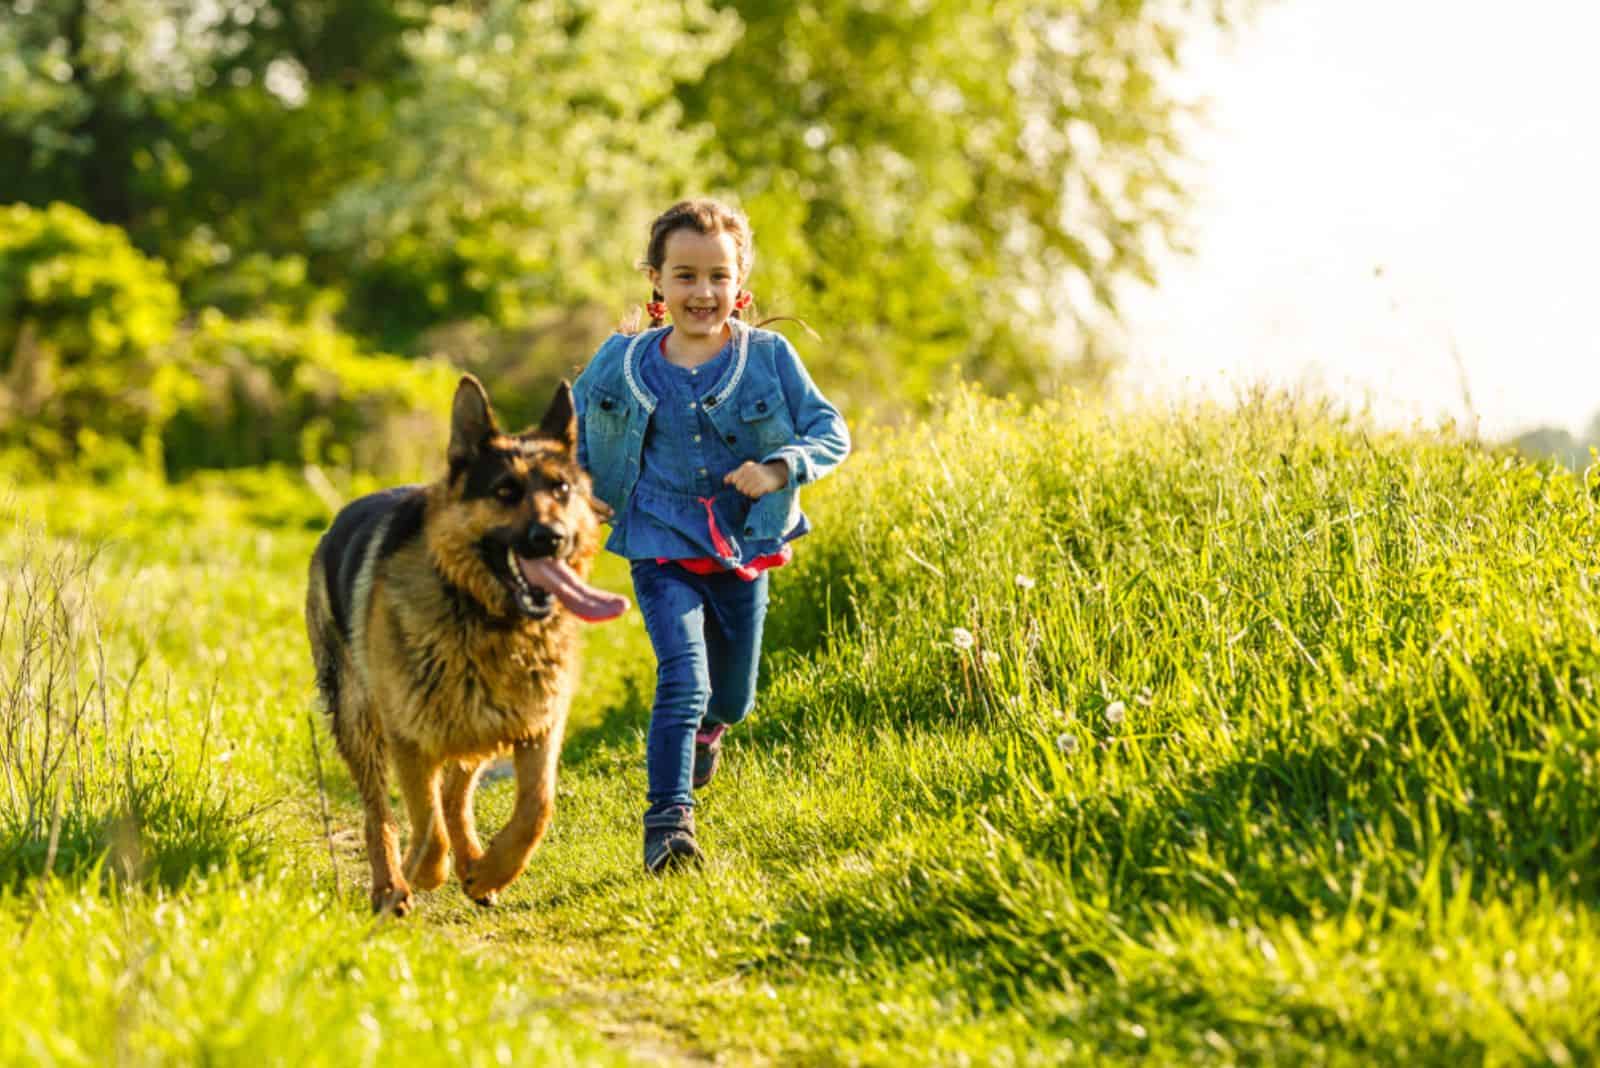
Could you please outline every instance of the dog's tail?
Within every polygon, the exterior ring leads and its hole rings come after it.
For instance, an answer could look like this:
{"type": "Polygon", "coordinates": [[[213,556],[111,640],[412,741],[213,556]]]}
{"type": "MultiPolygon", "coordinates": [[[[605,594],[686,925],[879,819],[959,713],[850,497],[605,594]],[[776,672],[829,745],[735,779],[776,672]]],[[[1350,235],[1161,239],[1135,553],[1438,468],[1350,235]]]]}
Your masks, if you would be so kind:
{"type": "Polygon", "coordinates": [[[310,566],[306,604],[306,624],[315,670],[315,682],[324,712],[332,719],[337,716],[340,705],[342,674],[342,641],[329,601],[320,545],[310,566]]]}

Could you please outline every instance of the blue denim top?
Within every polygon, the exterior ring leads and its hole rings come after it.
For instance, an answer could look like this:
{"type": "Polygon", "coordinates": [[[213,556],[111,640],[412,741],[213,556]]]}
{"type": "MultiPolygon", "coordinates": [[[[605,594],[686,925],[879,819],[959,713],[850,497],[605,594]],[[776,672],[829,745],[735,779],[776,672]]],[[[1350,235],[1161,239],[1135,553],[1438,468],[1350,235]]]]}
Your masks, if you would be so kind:
{"type": "Polygon", "coordinates": [[[799,501],[800,490],[833,470],[851,450],[848,429],[838,411],[817,389],[793,348],[782,335],[732,321],[732,347],[692,371],[667,364],[658,349],[670,326],[635,335],[616,334],[604,342],[572,387],[578,422],[578,460],[591,477],[593,497],[616,510],[606,548],[630,559],[712,557],[730,568],[770,554],[811,529],[799,501]],[[781,461],[789,468],[787,485],[754,501],[721,482],[741,462],[781,461]],[[710,499],[725,551],[718,553],[699,496],[710,499]],[[648,499],[635,508],[636,490],[648,499]]]}
{"type": "Polygon", "coordinates": [[[740,530],[751,501],[722,479],[744,461],[723,440],[698,402],[704,386],[717,381],[725,371],[733,350],[731,342],[708,361],[689,369],[668,362],[662,350],[666,334],[656,343],[648,346],[640,362],[641,378],[660,400],[646,430],[638,480],[614,528],[611,550],[629,559],[720,557],[711,538],[707,512],[700,498],[710,498],[720,531],[740,530]]]}

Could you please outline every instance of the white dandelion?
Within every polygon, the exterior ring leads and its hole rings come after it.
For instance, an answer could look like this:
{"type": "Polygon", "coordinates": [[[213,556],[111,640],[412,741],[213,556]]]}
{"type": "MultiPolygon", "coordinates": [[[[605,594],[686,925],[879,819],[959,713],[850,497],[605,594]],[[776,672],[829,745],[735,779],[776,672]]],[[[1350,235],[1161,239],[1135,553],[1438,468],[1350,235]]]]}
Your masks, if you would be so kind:
{"type": "Polygon", "coordinates": [[[975,638],[971,631],[962,627],[955,627],[950,629],[950,640],[956,649],[962,651],[968,651],[975,647],[975,638]]]}
{"type": "Polygon", "coordinates": [[[1060,753],[1067,756],[1075,754],[1079,748],[1079,741],[1075,734],[1068,732],[1063,732],[1056,738],[1056,745],[1060,753]]]}
{"type": "Polygon", "coordinates": [[[1023,590],[1030,590],[1036,587],[1036,583],[1035,579],[1027,575],[1018,573],[1015,577],[1015,583],[1017,587],[1023,590]]]}
{"type": "Polygon", "coordinates": [[[1126,707],[1122,700],[1112,701],[1105,709],[1104,714],[1106,720],[1109,724],[1116,725],[1125,721],[1126,707]]]}
{"type": "Polygon", "coordinates": [[[998,652],[986,649],[982,651],[981,657],[984,664],[988,666],[993,666],[998,664],[1001,658],[998,652]]]}

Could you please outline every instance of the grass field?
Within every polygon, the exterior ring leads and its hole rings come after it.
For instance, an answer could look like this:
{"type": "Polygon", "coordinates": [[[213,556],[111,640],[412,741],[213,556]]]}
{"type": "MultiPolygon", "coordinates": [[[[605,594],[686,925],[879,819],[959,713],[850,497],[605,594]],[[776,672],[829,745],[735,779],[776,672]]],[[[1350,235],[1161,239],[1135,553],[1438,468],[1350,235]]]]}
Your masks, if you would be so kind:
{"type": "MultiPolygon", "coordinates": [[[[702,799],[703,874],[661,881],[640,872],[643,748],[653,671],[638,614],[589,631],[586,672],[550,837],[495,911],[478,910],[449,885],[400,922],[368,917],[355,793],[313,709],[300,615],[305,566],[327,507],[286,475],[258,472],[186,485],[12,486],[0,542],[8,598],[0,658],[6,780],[0,783],[0,1063],[366,1064],[401,1055],[425,1063],[1593,1063],[1600,1052],[1600,480],[1537,466],[1444,434],[1389,434],[1311,403],[1257,396],[1235,409],[1113,414],[1068,400],[1033,410],[960,394],[922,427],[882,433],[806,501],[818,529],[777,576],[758,712],[729,738],[726,769],[702,799]],[[48,654],[78,689],[41,689],[48,654]],[[22,593],[61,587],[63,612],[22,593]],[[316,738],[332,833],[322,823],[316,738]]],[[[479,792],[480,819],[493,827],[508,809],[509,782],[479,792]]],[[[598,583],[626,590],[625,568],[606,560],[598,583]]]]}

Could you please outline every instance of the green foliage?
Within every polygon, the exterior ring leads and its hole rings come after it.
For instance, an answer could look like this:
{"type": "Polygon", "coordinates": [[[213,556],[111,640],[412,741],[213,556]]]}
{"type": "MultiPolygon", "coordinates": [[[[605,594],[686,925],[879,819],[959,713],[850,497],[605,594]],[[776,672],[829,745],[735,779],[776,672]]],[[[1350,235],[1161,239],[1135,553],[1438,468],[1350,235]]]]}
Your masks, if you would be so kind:
{"type": "Polygon", "coordinates": [[[393,111],[400,88],[366,84],[304,87],[305,96],[292,106],[259,82],[161,102],[162,136],[138,148],[133,160],[140,202],[145,205],[128,223],[137,241],[171,261],[189,306],[218,306],[232,315],[264,314],[266,307],[233,304],[225,298],[240,287],[233,275],[254,276],[253,263],[264,256],[276,262],[298,262],[312,285],[343,290],[349,266],[340,257],[318,262],[306,238],[307,218],[348,184],[374,176],[384,144],[393,136],[393,111]]]}
{"type": "Polygon", "coordinates": [[[1151,4],[1014,2],[978,6],[947,0],[911,5],[861,5],[835,0],[776,4],[763,0],[735,0],[745,30],[737,45],[682,93],[689,119],[708,122],[717,130],[717,184],[739,192],[768,247],[761,284],[777,305],[825,323],[837,377],[865,396],[922,397],[956,362],[991,386],[1022,388],[1101,373],[1104,316],[1115,308],[1115,283],[1151,275],[1151,251],[1170,237],[1182,195],[1174,174],[1182,106],[1172,87],[1180,43],[1207,17],[1230,18],[1238,5],[1195,0],[1151,4]]]}
{"type": "Polygon", "coordinates": [[[137,252],[120,229],[95,222],[76,208],[57,202],[41,212],[21,204],[0,207],[0,409],[6,413],[5,432],[51,460],[77,455],[89,461],[110,442],[126,442],[148,454],[156,430],[172,407],[178,376],[161,351],[175,330],[179,311],[176,291],[161,264],[137,252]]]}
{"type": "Polygon", "coordinates": [[[1183,198],[1174,174],[1185,107],[1174,86],[1183,42],[1208,24],[1239,20],[1252,0],[1169,0],[1144,4],[1015,0],[980,8],[944,0],[907,6],[753,0],[562,0],[384,4],[376,0],[257,0],[199,7],[170,0],[34,0],[0,29],[0,199],[69,201],[127,230],[137,246],[168,261],[187,308],[218,307],[236,318],[337,306],[343,323],[383,350],[418,354],[441,328],[522,331],[572,309],[598,304],[614,319],[644,293],[633,273],[651,216],[682,195],[716,192],[746,207],[759,233],[756,287],[768,312],[803,315],[828,339],[810,355],[818,374],[846,399],[916,407],[957,369],[994,389],[1039,390],[1063,380],[1097,381],[1112,359],[1117,283],[1149,276],[1153,250],[1173,235],[1183,198]],[[304,282],[287,282],[288,265],[304,265],[304,282]]]}
{"type": "Polygon", "coordinates": [[[278,462],[350,465],[389,474],[430,469],[437,460],[454,374],[438,362],[370,354],[320,314],[329,297],[307,284],[302,263],[255,258],[212,292],[219,303],[250,303],[272,314],[236,321],[211,308],[179,331],[178,300],[162,264],[136,252],[118,227],[98,224],[73,207],[58,203],[41,212],[20,204],[0,209],[0,433],[50,467],[69,461],[104,478],[127,466],[165,467],[170,473],[278,462]]]}
{"type": "Polygon", "coordinates": [[[352,337],[323,322],[293,323],[272,319],[232,320],[208,310],[186,336],[183,359],[194,385],[163,431],[163,451],[169,473],[178,475],[200,468],[225,468],[270,463],[316,463],[384,473],[411,473],[436,467],[447,437],[449,400],[458,375],[443,364],[363,353],[352,337]]]}
{"type": "Polygon", "coordinates": [[[432,322],[479,318],[504,326],[525,326],[539,310],[602,297],[616,304],[653,216],[695,178],[694,166],[712,131],[684,124],[672,92],[677,81],[693,81],[734,40],[735,20],[714,14],[702,0],[674,0],[653,5],[647,14],[625,0],[498,0],[487,5],[434,7],[429,25],[408,42],[418,86],[398,106],[380,166],[345,189],[312,221],[316,247],[353,270],[351,320],[392,343],[404,343],[432,322]]]}
{"type": "Polygon", "coordinates": [[[330,169],[347,178],[360,164],[361,130],[371,125],[374,102],[402,92],[407,71],[399,41],[421,20],[420,5],[371,0],[246,0],[233,4],[198,5],[182,0],[120,0],[116,4],[69,0],[34,0],[7,14],[0,37],[0,144],[0,200],[68,199],[101,220],[129,227],[145,248],[169,256],[194,223],[225,218],[234,209],[265,232],[247,232],[245,251],[285,252],[269,243],[275,233],[297,226],[306,208],[294,198],[317,193],[330,169]]]}

